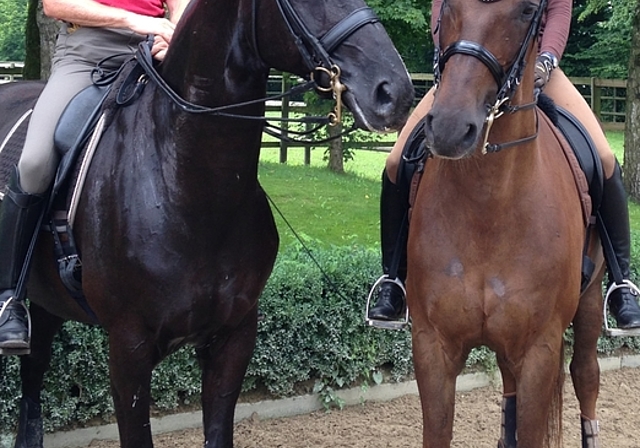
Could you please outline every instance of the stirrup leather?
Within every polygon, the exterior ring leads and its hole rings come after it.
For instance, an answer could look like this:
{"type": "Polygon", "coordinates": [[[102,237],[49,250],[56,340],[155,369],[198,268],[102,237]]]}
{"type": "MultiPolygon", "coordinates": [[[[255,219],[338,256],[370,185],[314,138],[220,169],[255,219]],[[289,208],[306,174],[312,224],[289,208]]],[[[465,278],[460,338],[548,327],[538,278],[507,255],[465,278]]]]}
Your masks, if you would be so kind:
{"type": "Polygon", "coordinates": [[[618,289],[624,288],[628,288],[636,295],[640,295],[640,289],[632,282],[630,280],[624,279],[622,283],[612,283],[607,292],[603,304],[603,319],[605,327],[605,332],[608,336],[615,337],[640,336],[640,328],[620,329],[622,328],[611,328],[608,323],[607,314],[608,305],[612,292],[618,289]]]}
{"type": "Polygon", "coordinates": [[[406,289],[402,282],[396,278],[392,280],[387,274],[383,274],[373,285],[369,293],[366,304],[364,318],[367,325],[377,328],[395,330],[402,330],[406,328],[409,322],[409,310],[405,300],[405,315],[398,320],[388,321],[369,318],[369,312],[372,298],[377,291],[379,286],[385,283],[394,283],[400,287],[406,299],[406,289]]]}
{"type": "MultiPolygon", "coordinates": [[[[0,355],[6,356],[15,355],[27,355],[31,353],[30,347],[24,348],[0,348],[0,355]]],[[[28,336],[28,340],[30,345],[31,338],[31,334],[32,326],[31,317],[27,305],[22,301],[17,301],[25,310],[27,318],[28,336]]],[[[6,300],[0,309],[0,317],[4,313],[10,302],[16,299],[12,296],[7,300],[6,300]]]]}

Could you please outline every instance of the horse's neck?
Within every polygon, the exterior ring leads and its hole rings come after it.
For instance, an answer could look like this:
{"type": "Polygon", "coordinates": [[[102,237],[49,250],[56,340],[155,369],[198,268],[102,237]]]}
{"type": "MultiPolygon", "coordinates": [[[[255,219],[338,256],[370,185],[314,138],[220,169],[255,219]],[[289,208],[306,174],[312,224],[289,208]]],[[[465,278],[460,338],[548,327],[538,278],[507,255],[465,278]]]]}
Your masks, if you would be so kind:
{"type": "Polygon", "coordinates": [[[254,44],[252,19],[242,16],[239,10],[240,1],[235,5],[230,4],[229,0],[193,0],[191,5],[185,13],[176,30],[162,69],[162,74],[166,81],[186,100],[208,106],[219,106],[238,103],[263,96],[265,91],[268,69],[260,59],[254,44]]]}
{"type": "MultiPolygon", "coordinates": [[[[230,105],[265,97],[268,71],[255,52],[251,19],[242,18],[236,6],[227,4],[229,0],[207,1],[193,0],[177,28],[168,53],[162,67],[162,76],[181,97],[190,102],[210,107],[230,105]]],[[[166,123],[170,125],[174,141],[182,143],[174,145],[177,159],[184,159],[185,163],[175,165],[199,164],[203,167],[227,165],[230,174],[241,171],[245,177],[256,174],[262,123],[256,120],[231,119],[212,115],[196,115],[182,112],[176,107],[168,107],[166,123]]],[[[232,109],[228,113],[258,117],[264,115],[264,103],[232,109]]],[[[166,104],[169,100],[160,93],[155,100],[166,104]]]]}
{"type": "MultiPolygon", "coordinates": [[[[490,202],[499,202],[505,205],[519,200],[520,192],[534,187],[541,165],[538,141],[532,141],[505,148],[495,153],[481,154],[479,148],[471,158],[456,161],[435,159],[432,173],[442,182],[452,183],[456,195],[474,199],[474,203],[481,207],[490,202]]],[[[536,130],[534,111],[518,112],[512,116],[505,116],[496,121],[489,138],[490,143],[501,143],[512,142],[534,134],[536,130]],[[516,116],[521,113],[531,115],[531,120],[525,119],[525,125],[521,126],[523,116],[516,116]]]]}

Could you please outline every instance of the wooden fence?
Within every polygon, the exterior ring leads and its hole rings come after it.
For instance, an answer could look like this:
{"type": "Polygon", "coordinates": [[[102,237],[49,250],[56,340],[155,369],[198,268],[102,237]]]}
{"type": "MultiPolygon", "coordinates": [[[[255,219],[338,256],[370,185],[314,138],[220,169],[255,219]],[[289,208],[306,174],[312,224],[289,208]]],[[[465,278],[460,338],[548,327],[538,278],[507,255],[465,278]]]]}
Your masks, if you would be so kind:
{"type": "Polygon", "coordinates": [[[24,63],[20,62],[0,62],[0,83],[10,82],[22,78],[22,72],[24,63]]]}
{"type": "MultiPolygon", "coordinates": [[[[571,79],[603,124],[605,130],[624,130],[626,99],[626,80],[593,78],[582,77],[571,79]]],[[[277,117],[289,118],[293,115],[305,115],[307,111],[302,98],[288,98],[281,101],[269,101],[266,108],[268,116],[274,117],[274,122],[278,123],[277,117]]],[[[293,147],[305,147],[305,164],[310,162],[311,146],[307,144],[290,143],[266,137],[263,140],[263,147],[280,148],[280,162],[287,162],[287,149],[293,147]]],[[[21,79],[23,63],[19,62],[0,62],[0,83],[21,79]]],[[[268,95],[274,95],[284,92],[290,87],[293,78],[287,75],[275,73],[269,78],[268,89],[268,95]]],[[[416,103],[433,84],[433,74],[415,73],[411,75],[416,92],[416,103]]],[[[364,149],[388,151],[394,142],[388,141],[365,141],[357,143],[359,148],[364,149]]]]}

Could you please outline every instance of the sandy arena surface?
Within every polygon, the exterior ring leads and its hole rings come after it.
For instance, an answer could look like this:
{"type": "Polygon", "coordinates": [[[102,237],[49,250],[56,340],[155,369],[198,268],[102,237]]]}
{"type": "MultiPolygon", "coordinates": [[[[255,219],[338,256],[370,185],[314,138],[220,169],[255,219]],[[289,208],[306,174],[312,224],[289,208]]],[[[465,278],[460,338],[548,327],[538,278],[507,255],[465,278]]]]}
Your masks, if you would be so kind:
{"type": "MultiPolygon", "coordinates": [[[[235,429],[235,448],[373,448],[420,448],[422,427],[420,406],[418,396],[406,396],[388,402],[380,403],[368,403],[326,413],[322,411],[300,416],[267,420],[250,419],[239,422],[235,429]]],[[[598,409],[601,428],[601,447],[640,448],[640,369],[626,369],[602,372],[598,409]]],[[[453,447],[460,448],[495,448],[499,437],[501,392],[492,386],[457,394],[453,447]]],[[[580,448],[579,411],[569,376],[566,378],[564,398],[564,446],[580,448]]],[[[194,448],[204,446],[201,429],[179,431],[156,436],[154,442],[156,448],[194,448]]],[[[118,448],[118,442],[94,441],[88,446],[92,448],[118,448]]]]}

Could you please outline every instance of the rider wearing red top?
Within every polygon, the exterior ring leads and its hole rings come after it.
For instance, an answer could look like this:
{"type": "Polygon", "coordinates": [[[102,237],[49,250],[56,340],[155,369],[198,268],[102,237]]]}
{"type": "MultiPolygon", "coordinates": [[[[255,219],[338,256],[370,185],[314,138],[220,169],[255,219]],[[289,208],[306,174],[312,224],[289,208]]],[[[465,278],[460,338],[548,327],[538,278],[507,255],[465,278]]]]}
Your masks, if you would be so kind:
{"type": "Polygon", "coordinates": [[[128,11],[145,16],[154,17],[164,17],[165,13],[163,1],[157,0],[140,0],[136,1],[128,0],[97,0],[98,3],[108,6],[128,11]]]}
{"type": "MultiPolygon", "coordinates": [[[[602,203],[599,210],[608,233],[611,238],[614,250],[625,284],[612,292],[609,303],[610,309],[616,320],[619,328],[627,329],[640,327],[640,308],[636,300],[638,288],[629,281],[630,271],[630,239],[627,197],[622,182],[621,170],[598,121],[582,96],[558,66],[567,42],[571,20],[572,0],[548,0],[539,43],[539,51],[535,68],[535,86],[553,99],[555,103],[572,113],[587,128],[602,161],[604,176],[602,203]]],[[[383,270],[387,278],[394,257],[397,238],[406,238],[407,227],[402,224],[408,209],[408,193],[402,182],[396,183],[402,151],[410,134],[429,111],[433,102],[433,87],[420,102],[408,120],[386,161],[382,184],[381,205],[381,235],[383,270]]],[[[369,309],[368,316],[374,326],[376,321],[399,321],[404,314],[406,303],[404,292],[397,282],[404,283],[406,276],[406,246],[401,246],[400,263],[396,279],[388,278],[379,283],[376,305],[369,309]]],[[[433,0],[431,30],[437,30],[437,22],[443,0],[433,0]]],[[[615,282],[609,273],[609,287],[615,282]]],[[[434,43],[439,40],[434,34],[434,43]]]]}
{"type": "Polygon", "coordinates": [[[102,68],[116,70],[133,55],[138,43],[150,34],[155,35],[152,53],[156,59],[163,59],[177,21],[190,0],[43,0],[44,13],[61,21],[52,63],[51,75],[32,113],[21,158],[10,179],[0,207],[0,353],[22,354],[29,352],[27,308],[23,304],[24,297],[15,297],[15,290],[31,238],[34,234],[39,217],[47,203],[48,192],[58,165],[58,156],[54,149],[53,136],[56,124],[66,105],[78,92],[91,84],[90,73],[99,61],[107,58],[102,68]],[[166,6],[170,19],[163,18],[166,6]]]}

